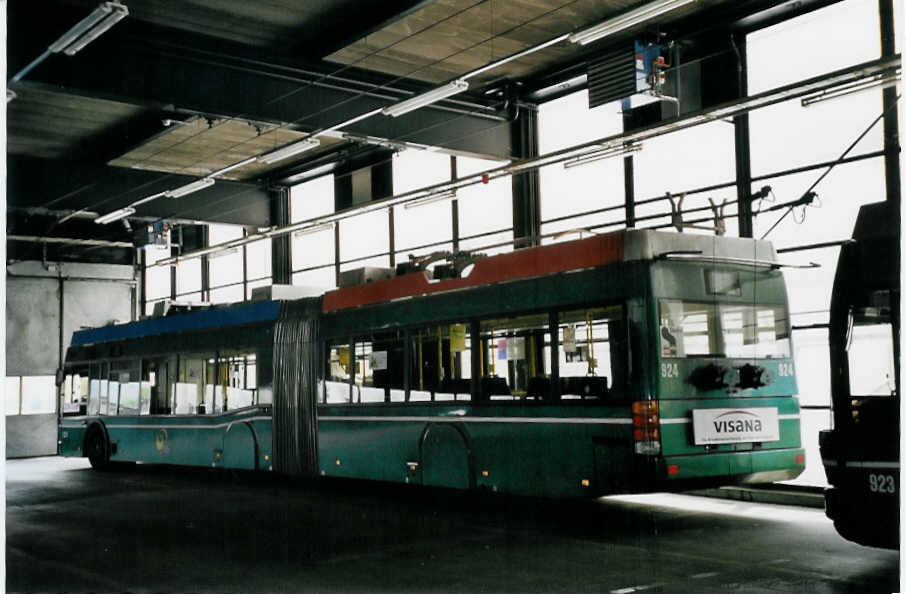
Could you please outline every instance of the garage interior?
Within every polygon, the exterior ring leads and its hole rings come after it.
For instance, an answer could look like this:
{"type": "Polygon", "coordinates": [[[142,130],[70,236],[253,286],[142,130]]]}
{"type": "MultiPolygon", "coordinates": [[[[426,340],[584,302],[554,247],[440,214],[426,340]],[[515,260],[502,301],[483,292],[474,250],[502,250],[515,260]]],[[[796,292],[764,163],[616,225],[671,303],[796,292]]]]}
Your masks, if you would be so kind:
{"type": "Polygon", "coordinates": [[[7,75],[6,144],[6,586],[8,591],[725,591],[897,591],[900,570],[897,552],[860,546],[840,538],[821,509],[826,481],[817,435],[831,425],[828,304],[840,247],[848,243],[860,205],[886,200],[892,207],[891,228],[900,230],[899,97],[902,3],[892,0],[505,0],[269,1],[55,0],[6,3],[7,75]],[[643,228],[768,239],[781,257],[812,267],[786,270],[806,465],[800,478],[779,485],[707,493],[608,497],[580,504],[349,481],[228,475],[224,472],[140,465],[126,472],[92,473],[87,460],[58,458],[58,420],[81,411],[61,377],[73,331],[249,300],[283,285],[334,290],[362,268],[395,268],[442,251],[499,254],[628,228],[643,228]]]}

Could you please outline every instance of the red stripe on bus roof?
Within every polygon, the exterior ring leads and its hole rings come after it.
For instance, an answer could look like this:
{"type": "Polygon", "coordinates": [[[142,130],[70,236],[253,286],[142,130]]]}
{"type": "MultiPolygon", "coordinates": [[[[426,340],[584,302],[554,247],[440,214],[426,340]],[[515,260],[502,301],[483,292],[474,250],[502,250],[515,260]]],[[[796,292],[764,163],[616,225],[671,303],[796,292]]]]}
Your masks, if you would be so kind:
{"type": "Polygon", "coordinates": [[[324,295],[322,309],[324,313],[361,306],[387,302],[402,298],[439,293],[495,283],[535,277],[608,264],[623,260],[625,232],[620,231],[586,239],[524,249],[477,260],[471,273],[467,277],[429,281],[424,271],[329,291],[324,295]]]}

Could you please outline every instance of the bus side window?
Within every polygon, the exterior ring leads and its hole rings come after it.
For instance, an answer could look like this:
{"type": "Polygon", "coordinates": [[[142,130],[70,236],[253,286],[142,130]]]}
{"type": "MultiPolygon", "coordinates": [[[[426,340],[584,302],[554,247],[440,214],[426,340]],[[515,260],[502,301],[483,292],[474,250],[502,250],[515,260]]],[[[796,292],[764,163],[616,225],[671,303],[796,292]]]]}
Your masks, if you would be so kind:
{"type": "Polygon", "coordinates": [[[628,349],[625,320],[622,305],[605,306],[558,312],[559,351],[559,391],[561,399],[600,399],[606,397],[613,387],[624,387],[628,371],[628,349]]]}
{"type": "Polygon", "coordinates": [[[119,360],[110,363],[110,381],[108,389],[108,415],[139,415],[139,396],[140,360],[119,360]]]}
{"type": "Polygon", "coordinates": [[[89,388],[89,368],[85,366],[67,369],[61,393],[61,412],[65,415],[82,415],[87,414],[87,407],[89,388]]]}
{"type": "Polygon", "coordinates": [[[355,382],[356,386],[356,394],[360,396],[360,403],[374,403],[404,400],[404,341],[398,332],[391,332],[356,340],[355,382]]]}
{"type": "Polygon", "coordinates": [[[176,380],[173,386],[173,398],[175,413],[184,415],[193,414],[205,414],[205,393],[204,388],[206,384],[205,375],[210,357],[198,355],[179,356],[179,363],[176,380]]]}
{"type": "Polygon", "coordinates": [[[872,307],[854,308],[850,313],[850,329],[847,346],[847,350],[850,390],[851,396],[890,396],[895,393],[894,348],[893,326],[890,321],[889,296],[884,307],[872,307]]]}
{"type": "Polygon", "coordinates": [[[256,401],[257,392],[255,379],[256,357],[255,353],[239,351],[221,351],[216,362],[216,369],[212,369],[211,373],[216,383],[213,388],[213,408],[211,412],[220,413],[241,408],[252,406],[256,401]]]}
{"type": "Polygon", "coordinates": [[[337,341],[327,344],[325,362],[326,366],[324,388],[324,401],[329,404],[344,403],[350,402],[351,387],[349,383],[351,368],[351,354],[348,341],[337,341]]]}
{"type": "Polygon", "coordinates": [[[416,328],[409,331],[409,401],[459,401],[471,399],[471,350],[467,330],[468,326],[463,322],[416,328]]]}
{"type": "Polygon", "coordinates": [[[107,362],[99,361],[90,364],[89,371],[89,394],[87,414],[92,415],[96,415],[107,414],[107,394],[109,366],[107,362]]]}
{"type": "Polygon", "coordinates": [[[169,414],[169,408],[166,397],[166,387],[167,379],[166,374],[167,362],[163,359],[146,359],[142,361],[140,388],[140,414],[144,415],[151,414],[169,414]]]}
{"type": "Polygon", "coordinates": [[[481,347],[479,360],[482,370],[479,386],[480,398],[486,400],[544,399],[549,394],[551,370],[549,316],[547,312],[510,318],[482,320],[480,324],[480,339],[481,347]]]}

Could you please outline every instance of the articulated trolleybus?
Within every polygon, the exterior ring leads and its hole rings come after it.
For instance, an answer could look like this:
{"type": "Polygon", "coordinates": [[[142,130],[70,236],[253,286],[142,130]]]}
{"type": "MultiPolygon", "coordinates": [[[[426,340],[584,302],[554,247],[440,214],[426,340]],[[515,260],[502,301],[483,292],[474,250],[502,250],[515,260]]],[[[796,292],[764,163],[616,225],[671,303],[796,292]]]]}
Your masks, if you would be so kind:
{"type": "Polygon", "coordinates": [[[853,232],[853,242],[841,248],[831,299],[829,327],[833,429],[820,432],[821,455],[830,487],[825,493],[826,511],[843,537],[864,545],[892,548],[899,547],[899,478],[900,378],[899,374],[900,292],[899,228],[889,203],[862,205],[853,232]]]}
{"type": "Polygon", "coordinates": [[[207,309],[77,332],[68,351],[63,389],[67,402],[85,401],[85,410],[60,420],[60,452],[66,456],[87,456],[95,468],[126,461],[207,466],[366,479],[541,496],[576,497],[791,479],[802,472],[804,463],[785,285],[771,244],[759,240],[628,230],[467,261],[459,253],[429,270],[414,262],[396,270],[360,270],[358,277],[372,281],[297,300],[267,300],[207,309]]]}

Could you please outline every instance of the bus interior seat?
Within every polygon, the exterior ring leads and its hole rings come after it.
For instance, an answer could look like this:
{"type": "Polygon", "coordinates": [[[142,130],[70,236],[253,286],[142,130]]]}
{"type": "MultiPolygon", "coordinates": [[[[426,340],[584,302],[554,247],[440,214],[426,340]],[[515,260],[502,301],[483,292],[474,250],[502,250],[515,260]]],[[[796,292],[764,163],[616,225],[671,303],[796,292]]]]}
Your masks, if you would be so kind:
{"type": "Polygon", "coordinates": [[[607,377],[603,376],[582,376],[578,377],[560,377],[560,393],[564,395],[576,395],[583,399],[588,398],[604,398],[608,391],[608,384],[607,377]]]}
{"type": "Polygon", "coordinates": [[[480,385],[480,400],[489,400],[492,395],[499,395],[510,396],[511,394],[510,388],[505,378],[496,376],[486,376],[481,378],[480,385]]]}
{"type": "Polygon", "coordinates": [[[544,376],[534,376],[529,379],[526,392],[528,397],[547,400],[551,399],[551,378],[544,376]]]}
{"type": "Polygon", "coordinates": [[[438,392],[449,393],[457,395],[471,393],[471,379],[467,378],[444,378],[441,382],[438,392]]]}

